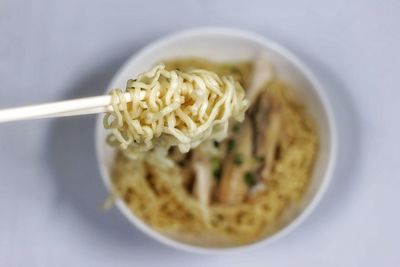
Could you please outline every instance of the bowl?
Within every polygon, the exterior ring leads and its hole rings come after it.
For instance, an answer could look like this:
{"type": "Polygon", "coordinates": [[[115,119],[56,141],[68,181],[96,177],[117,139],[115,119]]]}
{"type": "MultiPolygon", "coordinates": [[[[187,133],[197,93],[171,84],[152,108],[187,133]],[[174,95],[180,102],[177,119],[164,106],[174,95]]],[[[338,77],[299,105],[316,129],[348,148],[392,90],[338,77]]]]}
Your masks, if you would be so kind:
{"type": "MultiPolygon", "coordinates": [[[[239,246],[218,248],[210,247],[209,244],[195,245],[172,239],[155,230],[134,215],[121,199],[117,199],[115,204],[122,213],[131,223],[156,240],[171,247],[192,252],[215,254],[226,252],[235,252],[269,244],[281,238],[291,232],[305,220],[316,207],[325,192],[331,178],[336,159],[337,143],[337,136],[335,122],[332,110],[323,88],[307,67],[289,51],[280,45],[264,37],[245,31],[227,28],[199,28],[181,32],[167,36],[150,44],[131,57],[127,61],[115,75],[107,89],[116,88],[125,88],[127,80],[149,69],[156,63],[163,60],[181,57],[200,57],[216,61],[229,61],[252,60],[257,53],[261,52],[268,56],[280,79],[286,82],[293,90],[301,102],[305,105],[310,116],[315,120],[320,139],[320,147],[309,186],[302,201],[299,211],[291,216],[280,230],[256,242],[239,246]]],[[[96,145],[98,162],[104,184],[109,191],[111,187],[110,171],[115,153],[114,149],[105,143],[106,133],[102,123],[102,114],[97,119],[96,132],[96,145]]]]}

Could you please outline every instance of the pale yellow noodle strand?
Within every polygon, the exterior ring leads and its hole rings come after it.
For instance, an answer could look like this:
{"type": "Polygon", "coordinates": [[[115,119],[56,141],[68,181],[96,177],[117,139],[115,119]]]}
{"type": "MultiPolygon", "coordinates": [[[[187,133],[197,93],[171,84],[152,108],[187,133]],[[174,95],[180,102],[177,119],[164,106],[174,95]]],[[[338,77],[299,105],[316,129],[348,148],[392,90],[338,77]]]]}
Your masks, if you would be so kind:
{"type": "MultiPolygon", "coordinates": [[[[238,120],[242,119],[249,102],[245,99],[243,89],[231,78],[223,77],[222,79],[214,73],[208,71],[196,69],[189,72],[175,71],[166,71],[164,64],[158,64],[151,70],[139,75],[137,79],[128,81],[126,91],[130,93],[132,99],[131,103],[127,103],[122,90],[117,89],[111,91],[113,112],[104,117],[104,126],[113,130],[112,133],[122,149],[128,149],[131,156],[136,151],[146,151],[161,145],[167,149],[171,146],[178,146],[183,152],[198,145],[204,140],[213,136],[213,128],[218,124],[228,124],[231,118],[238,120]],[[242,91],[238,95],[237,91],[242,91]]],[[[226,132],[227,126],[218,125],[218,135],[222,136],[226,132]]],[[[113,140],[112,145],[117,144],[113,140]]]]}

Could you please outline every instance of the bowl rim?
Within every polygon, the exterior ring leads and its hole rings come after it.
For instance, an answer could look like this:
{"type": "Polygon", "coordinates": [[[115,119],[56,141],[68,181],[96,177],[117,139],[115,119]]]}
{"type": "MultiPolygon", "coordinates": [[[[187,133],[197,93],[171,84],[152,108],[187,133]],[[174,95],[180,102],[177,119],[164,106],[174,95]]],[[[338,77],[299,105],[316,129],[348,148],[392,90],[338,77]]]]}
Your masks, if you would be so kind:
{"type": "MultiPolygon", "coordinates": [[[[114,75],[107,88],[109,88],[128,66],[137,60],[160,48],[172,42],[199,36],[216,35],[222,35],[242,38],[268,48],[277,52],[283,56],[301,72],[304,76],[312,85],[312,89],[316,94],[327,117],[328,132],[330,136],[330,148],[327,163],[321,183],[315,194],[310,201],[297,217],[285,226],[273,234],[252,243],[233,247],[209,248],[193,245],[181,242],[168,237],[153,229],[133,214],[121,199],[117,199],[115,204],[124,216],[134,225],[147,235],[163,244],[183,251],[202,254],[215,255],[242,252],[268,245],[285,236],[291,232],[306,220],[319,203],[324,195],[333,176],[333,171],[336,164],[337,156],[338,137],[337,133],[336,122],[332,107],[323,88],[317,79],[307,66],[290,51],[283,46],[268,38],[246,30],[227,27],[199,27],[176,32],[166,35],[149,43],[129,57],[114,75]]],[[[101,152],[104,141],[99,137],[100,129],[102,126],[102,117],[100,114],[96,119],[95,134],[95,140],[96,156],[103,183],[109,192],[111,189],[111,179],[105,164],[102,163],[101,152]]]]}

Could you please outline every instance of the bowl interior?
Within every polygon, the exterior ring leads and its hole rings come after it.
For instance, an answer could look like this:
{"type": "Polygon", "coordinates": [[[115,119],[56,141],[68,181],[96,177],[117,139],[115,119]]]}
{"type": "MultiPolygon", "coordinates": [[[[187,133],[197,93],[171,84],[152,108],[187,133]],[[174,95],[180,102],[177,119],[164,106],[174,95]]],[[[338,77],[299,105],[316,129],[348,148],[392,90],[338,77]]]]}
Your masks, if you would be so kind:
{"type": "MultiPolygon", "coordinates": [[[[229,61],[252,60],[261,52],[267,56],[277,72],[279,78],[290,85],[301,102],[305,104],[308,113],[313,117],[316,122],[320,139],[320,148],[319,152],[309,187],[301,204],[301,208],[289,215],[286,221],[286,225],[275,236],[288,231],[301,221],[300,217],[304,218],[318,201],[329,179],[334,159],[335,143],[333,124],[333,119],[327,102],[317,82],[303,65],[290,53],[278,45],[274,43],[254,35],[232,30],[216,30],[208,29],[182,33],[166,38],[151,45],[129,59],[115,76],[108,89],[115,88],[125,88],[127,80],[148,69],[156,63],[166,59],[170,59],[186,57],[200,57],[216,61],[229,61]]],[[[106,133],[99,118],[97,126],[97,149],[99,162],[105,184],[110,189],[110,170],[115,151],[105,143],[106,133]]],[[[186,241],[181,242],[172,240],[155,231],[134,216],[122,201],[118,201],[117,205],[128,218],[144,231],[162,242],[187,249],[191,244],[186,241]]],[[[196,245],[205,248],[214,246],[208,243],[200,244],[196,241],[196,245]]]]}

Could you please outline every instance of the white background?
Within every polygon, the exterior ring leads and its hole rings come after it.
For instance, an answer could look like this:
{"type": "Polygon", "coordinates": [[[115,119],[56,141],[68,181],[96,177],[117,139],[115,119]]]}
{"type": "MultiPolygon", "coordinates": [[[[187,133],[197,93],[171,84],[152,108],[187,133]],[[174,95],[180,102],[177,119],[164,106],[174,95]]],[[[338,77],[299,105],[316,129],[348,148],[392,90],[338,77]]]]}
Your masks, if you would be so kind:
{"type": "Polygon", "coordinates": [[[107,194],[100,181],[94,154],[93,135],[94,117],[74,118],[13,123],[0,125],[0,266],[275,266],[400,266],[400,156],[399,152],[400,122],[399,116],[400,80],[400,1],[350,1],[346,0],[326,1],[216,1],[79,1],[0,1],[0,108],[92,95],[102,93],[113,74],[127,57],[149,42],[168,33],[196,26],[213,25],[237,27],[250,30],[276,40],[297,54],[315,73],[327,90],[334,107],[338,122],[340,143],[339,160],[332,184],[322,202],[308,220],[289,236],[269,246],[250,252],[226,256],[209,256],[195,255],[173,250],[157,243],[138,231],[115,209],[104,214],[99,207],[107,194]]]}

